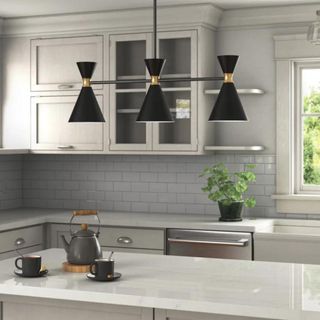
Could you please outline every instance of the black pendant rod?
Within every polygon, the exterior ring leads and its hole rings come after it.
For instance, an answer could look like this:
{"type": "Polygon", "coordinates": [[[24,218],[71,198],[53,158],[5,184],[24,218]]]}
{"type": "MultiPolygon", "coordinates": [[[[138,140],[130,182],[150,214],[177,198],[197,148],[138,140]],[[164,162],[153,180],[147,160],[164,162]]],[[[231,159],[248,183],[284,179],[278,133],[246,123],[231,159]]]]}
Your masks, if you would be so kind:
{"type": "MultiPolygon", "coordinates": [[[[188,78],[160,78],[159,81],[160,83],[165,82],[184,82],[205,81],[220,81],[224,80],[224,77],[192,77],[188,78]]],[[[93,85],[104,84],[120,84],[141,83],[150,83],[152,79],[132,79],[128,80],[109,80],[93,81],[89,82],[93,85]]]]}
{"type": "Polygon", "coordinates": [[[157,57],[157,0],[154,0],[153,3],[153,38],[154,44],[153,48],[154,58],[155,60],[157,57]]]}

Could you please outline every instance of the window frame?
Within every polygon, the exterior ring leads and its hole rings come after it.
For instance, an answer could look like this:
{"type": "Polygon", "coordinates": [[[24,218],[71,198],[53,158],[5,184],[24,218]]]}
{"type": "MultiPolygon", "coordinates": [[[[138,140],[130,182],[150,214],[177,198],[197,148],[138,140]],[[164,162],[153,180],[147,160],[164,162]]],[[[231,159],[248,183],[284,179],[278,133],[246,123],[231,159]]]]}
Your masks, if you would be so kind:
{"type": "Polygon", "coordinates": [[[308,42],[305,34],[292,34],[284,35],[274,36],[275,62],[276,68],[276,126],[277,130],[276,135],[276,154],[277,158],[276,179],[276,193],[272,197],[276,202],[276,208],[278,213],[288,213],[299,214],[301,218],[306,214],[320,214],[320,193],[312,192],[297,193],[295,174],[296,159],[295,154],[296,150],[295,141],[296,128],[295,121],[295,110],[296,100],[294,87],[296,83],[294,67],[300,62],[320,61],[320,46],[315,46],[308,42]]]}
{"type": "Polygon", "coordinates": [[[306,69],[320,69],[320,59],[311,60],[307,59],[307,61],[300,61],[294,63],[294,76],[295,82],[292,87],[293,93],[295,98],[293,107],[295,116],[295,126],[294,143],[295,147],[294,154],[295,159],[293,161],[295,174],[293,178],[296,177],[295,182],[295,190],[294,188],[296,194],[320,194],[320,185],[306,185],[303,183],[304,179],[303,177],[304,173],[303,166],[304,161],[303,156],[304,156],[303,151],[304,150],[303,145],[304,140],[303,137],[304,121],[305,117],[320,116],[320,111],[319,113],[305,114],[303,111],[302,81],[302,71],[306,69]]]}

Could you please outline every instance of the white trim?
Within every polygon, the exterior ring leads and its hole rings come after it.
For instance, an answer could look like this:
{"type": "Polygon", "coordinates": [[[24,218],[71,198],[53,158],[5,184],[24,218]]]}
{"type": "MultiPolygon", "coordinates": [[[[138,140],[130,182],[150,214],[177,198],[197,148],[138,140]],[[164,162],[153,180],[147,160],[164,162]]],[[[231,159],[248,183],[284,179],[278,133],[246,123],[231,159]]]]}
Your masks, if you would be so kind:
{"type": "Polygon", "coordinates": [[[307,5],[295,5],[285,6],[269,7],[251,8],[228,10],[224,11],[220,23],[219,28],[226,29],[253,28],[258,26],[265,27],[299,26],[308,24],[316,19],[316,12],[319,8],[319,4],[309,4],[307,5]]]}
{"type": "MultiPolygon", "coordinates": [[[[3,35],[7,37],[11,36],[28,35],[43,35],[65,33],[83,33],[107,31],[110,32],[118,32],[133,29],[137,32],[140,29],[147,29],[151,30],[152,24],[152,8],[141,8],[137,9],[123,10],[90,13],[74,14],[44,16],[4,19],[3,30],[3,35]]],[[[159,28],[164,27],[168,28],[177,27],[181,29],[185,26],[203,26],[215,30],[219,23],[222,10],[210,4],[196,4],[192,5],[188,5],[166,6],[158,8],[159,22],[159,28]]]]}

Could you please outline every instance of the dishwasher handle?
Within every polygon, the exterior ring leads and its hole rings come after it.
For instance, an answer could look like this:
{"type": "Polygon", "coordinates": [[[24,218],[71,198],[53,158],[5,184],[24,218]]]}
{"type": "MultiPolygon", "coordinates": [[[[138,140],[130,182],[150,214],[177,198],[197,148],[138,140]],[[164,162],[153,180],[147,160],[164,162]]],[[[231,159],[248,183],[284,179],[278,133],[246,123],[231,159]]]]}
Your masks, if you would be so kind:
{"type": "Polygon", "coordinates": [[[240,239],[235,241],[227,240],[216,241],[200,240],[187,239],[175,238],[169,238],[166,240],[170,243],[175,243],[198,244],[217,245],[231,246],[244,247],[248,245],[249,239],[240,239]]]}

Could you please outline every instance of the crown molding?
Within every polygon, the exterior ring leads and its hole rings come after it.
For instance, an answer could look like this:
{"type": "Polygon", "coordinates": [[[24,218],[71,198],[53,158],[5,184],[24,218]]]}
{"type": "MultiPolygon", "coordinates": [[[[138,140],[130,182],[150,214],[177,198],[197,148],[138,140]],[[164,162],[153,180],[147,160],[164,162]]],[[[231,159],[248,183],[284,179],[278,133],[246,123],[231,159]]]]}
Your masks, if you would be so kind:
{"type": "MultiPolygon", "coordinates": [[[[46,35],[64,33],[76,33],[106,31],[113,31],[118,32],[122,30],[140,30],[152,27],[152,8],[141,8],[143,9],[124,10],[78,14],[73,14],[16,18],[3,19],[3,36],[7,37],[14,36],[46,35]]],[[[197,5],[192,5],[161,7],[158,8],[158,22],[160,29],[168,26],[172,27],[195,26],[204,26],[215,30],[218,26],[222,12],[222,10],[210,4],[201,4],[197,5]]]]}
{"type": "Polygon", "coordinates": [[[250,8],[224,11],[221,18],[219,29],[232,29],[260,27],[288,27],[305,25],[317,19],[316,12],[319,8],[319,5],[315,4],[310,4],[308,5],[295,5],[274,7],[254,8],[250,8]]]}

